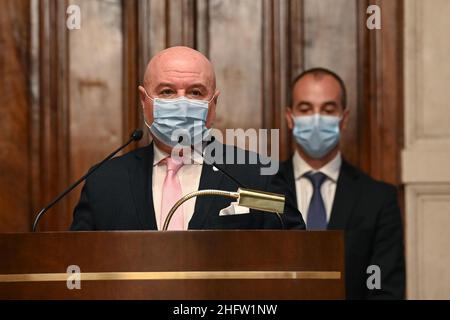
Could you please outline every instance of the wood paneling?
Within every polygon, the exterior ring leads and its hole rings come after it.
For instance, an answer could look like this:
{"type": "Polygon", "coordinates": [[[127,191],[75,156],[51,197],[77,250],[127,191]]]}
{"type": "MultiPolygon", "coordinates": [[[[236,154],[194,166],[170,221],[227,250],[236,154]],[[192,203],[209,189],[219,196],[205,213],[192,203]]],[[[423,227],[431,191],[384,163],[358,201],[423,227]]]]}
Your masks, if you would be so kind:
{"type": "Polygon", "coordinates": [[[30,70],[29,52],[30,46],[30,2],[26,0],[7,0],[0,2],[0,232],[19,231],[27,231],[30,221],[30,208],[31,204],[30,191],[29,134],[28,124],[30,115],[30,95],[28,83],[28,77],[30,70]]]}
{"type": "Polygon", "coordinates": [[[167,11],[166,12],[167,22],[166,42],[167,46],[173,46],[184,45],[192,47],[194,46],[195,28],[195,0],[171,0],[166,2],[167,11]]]}
{"type": "MultiPolygon", "coordinates": [[[[69,138],[69,181],[74,181],[84,174],[94,164],[100,161],[113,150],[122,144],[124,135],[122,118],[124,114],[123,105],[123,83],[126,78],[123,74],[123,43],[122,4],[120,0],[98,1],[78,0],[72,2],[78,4],[82,10],[82,30],[67,31],[69,55],[67,79],[70,93],[68,97],[68,109],[70,121],[69,138]]],[[[72,192],[69,199],[69,207],[73,209],[79,198],[79,192],[72,192]]],[[[71,222],[70,210],[69,217],[66,221],[71,222]]]]}
{"type": "MultiPolygon", "coordinates": [[[[1,127],[0,150],[0,210],[8,213],[0,217],[0,230],[14,231],[29,230],[31,217],[46,203],[95,163],[124,141],[135,127],[142,127],[142,111],[136,88],[141,83],[147,61],[157,52],[171,45],[186,45],[196,48],[210,57],[216,68],[219,88],[223,94],[219,97],[217,128],[280,128],[280,157],[285,160],[292,151],[292,140],[285,124],[284,111],[289,102],[291,80],[305,68],[316,66],[329,67],[341,74],[347,83],[352,114],[350,128],[343,141],[344,154],[349,160],[377,178],[399,185],[399,153],[403,142],[402,133],[402,1],[380,0],[129,0],[95,1],[20,0],[16,1],[1,1],[1,42],[2,48],[0,77],[2,94],[1,118],[6,124],[1,127]],[[367,6],[373,2],[382,8],[382,30],[371,31],[366,28],[367,6]],[[71,3],[81,5],[81,30],[69,30],[65,27],[66,7],[71,3]]],[[[72,211],[79,195],[79,189],[54,208],[42,221],[41,230],[65,230],[70,223],[72,211]]],[[[148,137],[138,144],[148,144],[148,137]]]]}
{"type": "MultiPolygon", "coordinates": [[[[290,135],[287,131],[284,119],[284,111],[288,103],[286,99],[289,88],[289,66],[288,55],[289,49],[288,45],[289,41],[289,2],[273,0],[264,0],[263,3],[263,54],[263,90],[262,94],[263,100],[262,108],[263,122],[263,128],[272,129],[280,129],[280,148],[281,156],[286,158],[289,156],[284,151],[289,150],[290,135]]],[[[272,150],[276,151],[271,144],[272,150]]]]}
{"type": "MultiPolygon", "coordinates": [[[[138,15],[139,13],[138,0],[131,0],[123,2],[123,15],[122,19],[123,23],[123,90],[122,94],[123,98],[122,113],[123,124],[122,137],[122,141],[127,141],[131,132],[137,128],[142,127],[141,112],[141,107],[136,87],[139,82],[139,34],[139,24],[138,15]]],[[[129,146],[124,152],[130,151],[133,146],[129,146]]]]}
{"type": "Polygon", "coordinates": [[[355,142],[360,145],[360,160],[358,164],[362,169],[378,179],[397,185],[401,184],[401,166],[400,152],[403,147],[403,63],[402,55],[403,47],[403,1],[377,0],[379,1],[358,1],[359,23],[359,76],[357,89],[360,96],[358,120],[359,135],[360,140],[355,142]],[[382,30],[369,30],[364,26],[367,18],[366,10],[369,4],[378,4],[382,11],[382,30]]]}
{"type": "MultiPolygon", "coordinates": [[[[39,15],[39,38],[32,40],[38,44],[38,59],[34,61],[37,65],[39,82],[35,84],[39,89],[35,94],[36,105],[34,109],[33,128],[33,136],[38,138],[30,159],[35,171],[35,180],[31,182],[34,194],[32,213],[33,218],[35,213],[65,188],[69,177],[69,113],[67,101],[68,90],[67,83],[67,47],[65,21],[65,13],[66,5],[65,1],[41,0],[32,7],[32,15],[39,15]]],[[[66,215],[69,210],[67,202],[63,200],[52,209],[59,214],[51,218],[42,220],[42,227],[52,229],[63,228],[64,224],[60,222],[60,217],[66,215]]]]}
{"type": "Polygon", "coordinates": [[[214,65],[217,76],[217,84],[221,93],[217,110],[218,114],[215,124],[219,129],[230,128],[262,128],[262,112],[253,106],[262,106],[261,94],[262,90],[262,56],[261,47],[262,35],[261,31],[263,2],[259,0],[230,0],[226,1],[220,0],[211,0],[209,6],[209,46],[208,50],[210,59],[214,65]]]}
{"type": "Polygon", "coordinates": [[[359,157],[360,153],[359,146],[357,142],[359,133],[358,128],[358,115],[359,111],[357,98],[358,52],[357,34],[358,30],[357,19],[356,1],[352,0],[324,0],[320,1],[310,0],[304,0],[304,67],[307,69],[315,67],[323,67],[331,69],[341,76],[345,83],[347,88],[347,99],[348,103],[347,107],[350,111],[350,118],[347,130],[343,136],[342,143],[342,148],[344,156],[352,163],[359,164],[359,157]]]}

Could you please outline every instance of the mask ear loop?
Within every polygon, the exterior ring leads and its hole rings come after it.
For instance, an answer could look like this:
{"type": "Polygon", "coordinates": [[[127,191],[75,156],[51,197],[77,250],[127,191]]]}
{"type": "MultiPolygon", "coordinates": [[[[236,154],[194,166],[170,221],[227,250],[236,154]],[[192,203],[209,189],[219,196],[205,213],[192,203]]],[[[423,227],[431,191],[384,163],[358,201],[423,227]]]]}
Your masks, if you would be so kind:
{"type": "MultiPolygon", "coordinates": [[[[146,120],[146,118],[144,112],[143,113],[143,117],[144,123],[147,127],[147,128],[151,130],[150,127],[151,127],[146,120]]],[[[147,97],[148,98],[153,102],[154,102],[154,99],[148,95],[148,94],[145,88],[144,87],[145,94],[147,97]]],[[[144,104],[142,104],[143,112],[145,107],[144,104]]]]}
{"type": "Polygon", "coordinates": [[[339,120],[339,126],[343,120],[344,116],[343,114],[337,117],[339,120]]]}
{"type": "Polygon", "coordinates": [[[212,97],[208,102],[208,106],[215,98],[216,96],[215,92],[212,97]]]}
{"type": "Polygon", "coordinates": [[[147,92],[145,88],[144,87],[145,94],[147,97],[148,98],[153,102],[154,102],[154,98],[150,97],[147,92]]]}

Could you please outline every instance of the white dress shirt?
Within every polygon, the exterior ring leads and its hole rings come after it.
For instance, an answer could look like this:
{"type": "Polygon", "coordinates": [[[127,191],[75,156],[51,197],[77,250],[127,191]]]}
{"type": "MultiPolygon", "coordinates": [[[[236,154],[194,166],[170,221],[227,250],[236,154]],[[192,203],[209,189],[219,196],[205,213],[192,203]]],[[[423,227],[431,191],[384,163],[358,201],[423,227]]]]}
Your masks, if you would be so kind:
{"type": "Polygon", "coordinates": [[[293,157],[293,168],[296,188],[297,204],[305,222],[307,221],[307,218],[309,206],[313,193],[314,189],[311,181],[304,176],[306,173],[311,172],[315,173],[320,172],[327,176],[321,187],[321,193],[325,208],[327,217],[327,223],[330,220],[331,212],[336,190],[336,187],[342,162],[342,158],[339,152],[334,159],[318,170],[312,169],[307,162],[303,160],[296,151],[293,157]]]}
{"type": "MultiPolygon", "coordinates": [[[[153,202],[158,230],[162,230],[161,217],[161,212],[162,190],[167,171],[167,167],[163,160],[169,156],[169,155],[161,150],[153,143],[154,155],[152,181],[153,202]]],[[[179,178],[182,190],[182,195],[185,195],[199,189],[200,180],[203,164],[203,158],[193,153],[192,155],[193,161],[189,161],[189,164],[185,164],[178,170],[177,177],[179,178]]],[[[182,205],[184,217],[184,230],[188,230],[188,225],[193,215],[195,208],[196,198],[194,198],[189,200],[182,205]]]]}

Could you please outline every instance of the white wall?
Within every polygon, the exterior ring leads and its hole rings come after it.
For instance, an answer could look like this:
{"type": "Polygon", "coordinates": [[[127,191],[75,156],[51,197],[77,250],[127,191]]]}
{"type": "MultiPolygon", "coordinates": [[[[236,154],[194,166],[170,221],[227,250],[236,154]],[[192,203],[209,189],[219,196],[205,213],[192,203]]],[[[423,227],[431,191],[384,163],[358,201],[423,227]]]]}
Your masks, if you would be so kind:
{"type": "Polygon", "coordinates": [[[403,153],[403,181],[406,185],[407,293],[409,299],[450,299],[450,0],[405,0],[405,46],[404,50],[405,66],[405,149],[403,153]]]}

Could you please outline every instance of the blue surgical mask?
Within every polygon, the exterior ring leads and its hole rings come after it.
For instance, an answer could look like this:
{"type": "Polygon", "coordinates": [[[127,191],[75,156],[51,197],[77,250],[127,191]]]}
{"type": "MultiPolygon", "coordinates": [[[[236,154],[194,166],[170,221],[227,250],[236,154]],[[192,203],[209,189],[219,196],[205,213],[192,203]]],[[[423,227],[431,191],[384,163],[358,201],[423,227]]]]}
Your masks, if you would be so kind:
{"type": "Polygon", "coordinates": [[[340,135],[340,130],[339,126],[341,119],[340,117],[332,116],[328,116],[317,114],[309,116],[298,116],[293,118],[295,124],[293,134],[297,142],[309,156],[315,159],[320,159],[329,153],[339,143],[340,135]]]}
{"type": "Polygon", "coordinates": [[[208,136],[209,131],[206,127],[206,122],[208,111],[209,101],[189,99],[185,97],[181,97],[174,99],[163,99],[157,98],[153,99],[149,97],[153,102],[153,110],[154,122],[150,125],[145,121],[146,125],[154,136],[159,140],[170,147],[174,147],[178,144],[187,146],[201,143],[204,138],[208,136]],[[179,140],[182,136],[182,141],[179,140]]]}

